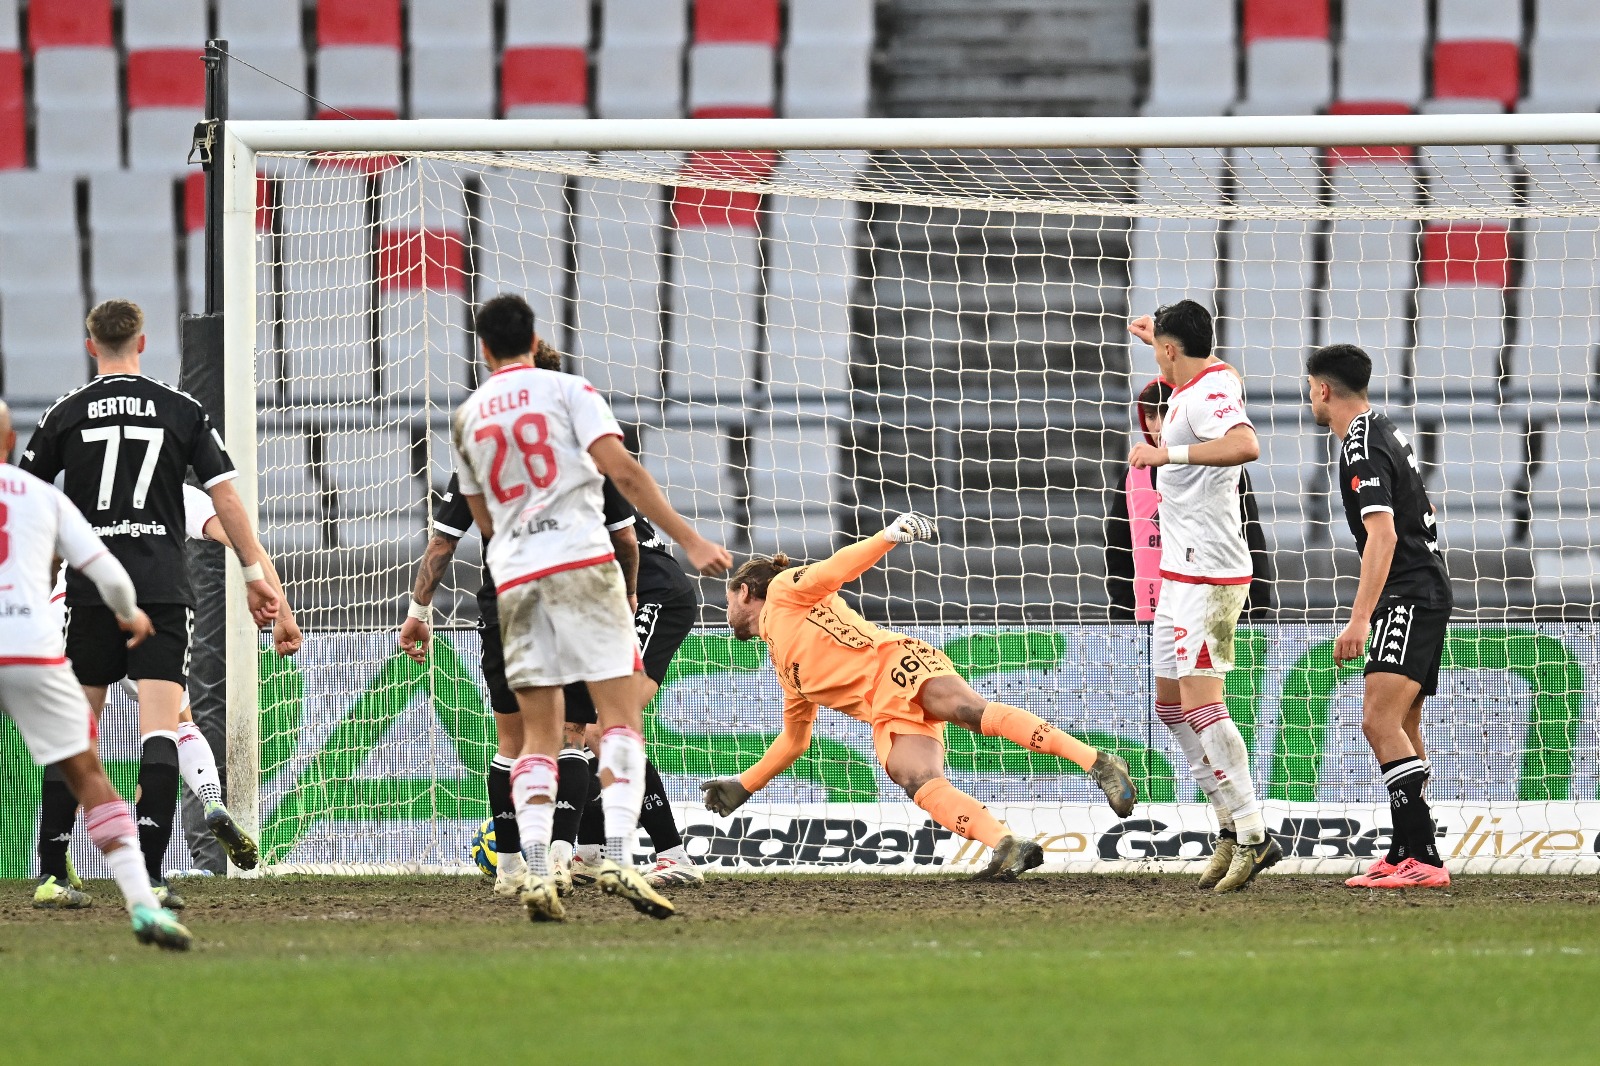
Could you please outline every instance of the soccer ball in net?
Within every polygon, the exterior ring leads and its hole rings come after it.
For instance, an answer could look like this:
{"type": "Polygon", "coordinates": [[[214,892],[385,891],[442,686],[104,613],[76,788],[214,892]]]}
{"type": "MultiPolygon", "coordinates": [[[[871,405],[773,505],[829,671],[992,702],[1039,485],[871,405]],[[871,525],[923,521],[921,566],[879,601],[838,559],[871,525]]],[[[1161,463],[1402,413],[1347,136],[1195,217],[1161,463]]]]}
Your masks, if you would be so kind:
{"type": "Polygon", "coordinates": [[[477,868],[487,877],[494,878],[497,872],[498,857],[494,822],[491,816],[483,822],[474,833],[470,846],[470,855],[477,868]]]}

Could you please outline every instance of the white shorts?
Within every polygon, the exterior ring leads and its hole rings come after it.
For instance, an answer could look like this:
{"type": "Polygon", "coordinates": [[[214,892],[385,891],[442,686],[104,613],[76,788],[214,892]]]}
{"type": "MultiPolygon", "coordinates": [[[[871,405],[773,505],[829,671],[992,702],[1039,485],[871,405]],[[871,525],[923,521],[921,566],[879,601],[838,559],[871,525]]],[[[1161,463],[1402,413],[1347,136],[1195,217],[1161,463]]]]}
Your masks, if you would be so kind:
{"type": "Polygon", "coordinates": [[[560,686],[579,681],[600,681],[629,676],[643,667],[640,649],[620,568],[609,562],[559,572],[508,589],[497,596],[507,684],[512,690],[560,686]]]}
{"type": "Polygon", "coordinates": [[[1155,677],[1173,679],[1192,675],[1223,676],[1233,668],[1235,657],[1235,630],[1249,593],[1249,584],[1200,584],[1162,579],[1153,625],[1152,661],[1155,677]]]}
{"type": "Polygon", "coordinates": [[[45,767],[90,750],[93,738],[93,726],[88,703],[71,667],[64,662],[58,665],[0,665],[0,705],[13,721],[37,764],[45,767]]]}

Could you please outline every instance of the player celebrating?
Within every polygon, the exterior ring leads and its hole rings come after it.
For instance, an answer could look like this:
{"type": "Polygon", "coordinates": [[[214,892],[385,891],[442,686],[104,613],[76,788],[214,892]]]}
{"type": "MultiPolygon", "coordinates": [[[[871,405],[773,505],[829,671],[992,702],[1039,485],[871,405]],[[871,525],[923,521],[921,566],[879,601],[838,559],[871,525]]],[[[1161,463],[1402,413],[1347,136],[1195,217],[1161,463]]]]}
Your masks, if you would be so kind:
{"type": "Polygon", "coordinates": [[[1235,630],[1253,578],[1253,564],[1242,523],[1239,490],[1242,465],[1259,457],[1259,443],[1244,410],[1241,379],[1234,370],[1213,355],[1212,315],[1195,301],[1183,300],[1133,322],[1129,332],[1153,347],[1162,378],[1174,385],[1162,431],[1162,444],[1138,443],[1129,457],[1133,468],[1164,468],[1160,476],[1161,582],[1152,631],[1157,714],[1179,742],[1201,787],[1217,810],[1220,826],[1216,848],[1200,885],[1219,893],[1239,890],[1283,857],[1281,847],[1268,837],[1250,773],[1250,753],[1224,702],[1224,676],[1233,667],[1235,630]]]}
{"type": "Polygon", "coordinates": [[[598,874],[601,887],[655,918],[670,917],[673,906],[627,864],[627,846],[635,834],[645,782],[642,712],[635,672],[642,663],[626,592],[603,526],[601,491],[602,476],[610,476],[627,498],[678,543],[701,573],[723,573],[732,562],[726,550],[704,539],[673,509],[649,474],[625,451],[616,419],[597,391],[581,378],[528,366],[536,339],[533,312],[522,298],[504,294],[488,301],[478,312],[474,326],[491,376],[455,413],[453,435],[460,486],[486,543],[485,558],[496,584],[507,678],[521,709],[524,745],[510,775],[522,849],[529,870],[522,900],[532,920],[561,920],[565,915],[548,863],[562,729],[560,687],[586,681],[603,731],[600,758],[607,855],[598,874]]]}
{"type": "Polygon", "coordinates": [[[9,464],[16,438],[7,406],[0,406],[0,535],[0,706],[15,724],[36,763],[51,768],[73,797],[84,805],[90,835],[107,860],[131,914],[135,934],[139,941],[181,951],[190,947],[191,933],[159,905],[149,881],[135,825],[126,802],[114,790],[93,748],[94,726],[66,657],[61,631],[53,623],[47,580],[53,556],[59,556],[91,583],[111,611],[129,647],[137,647],[152,636],[152,622],[136,603],[134,587],[126,571],[67,498],[52,486],[9,464]]]}
{"type": "Polygon", "coordinates": [[[966,839],[976,839],[994,850],[979,878],[1009,880],[1043,863],[1042,846],[1014,834],[979,802],[944,778],[944,726],[950,722],[985,736],[1002,736],[1025,748],[1070,760],[1086,771],[1105,793],[1119,818],[1130,814],[1137,797],[1126,763],[1112,753],[1098,751],[1023,709],[986,701],[964,681],[946,655],[924,642],[875,626],[850,608],[838,594],[843,585],[858,578],[898,544],[933,539],[934,527],[929,518],[911,513],[901,515],[879,534],[844,548],[823,562],[793,568],[785,555],[752,559],[739,568],[727,584],[728,622],[738,640],[764,639],[785,696],[784,728],[759,761],[739,775],[701,783],[707,808],[726,817],[807,751],[819,704],[871,725],[876,756],[887,773],[934,821],[966,839]]]}
{"type": "Polygon", "coordinates": [[[1410,444],[1384,413],[1371,409],[1367,394],[1373,362],[1360,347],[1338,343],[1313,352],[1307,363],[1311,409],[1317,425],[1329,427],[1341,442],[1338,482],[1344,511],[1361,556],[1360,576],[1349,622],[1336,639],[1333,657],[1338,665],[1366,654],[1362,729],[1380,765],[1391,806],[1393,828],[1389,852],[1347,885],[1372,888],[1448,887],[1451,880],[1436,847],[1434,825],[1423,792],[1429,770],[1422,756],[1420,725],[1423,700],[1435,694],[1453,600],[1448,574],[1436,540],[1434,512],[1410,444]]]}
{"type": "MultiPolygon", "coordinates": [[[[127,571],[156,628],[153,636],[132,649],[125,644],[116,616],[90,581],[78,572],[68,577],[66,651],[90,705],[97,714],[104,705],[107,686],[126,676],[139,682],[141,750],[137,809],[140,846],[158,898],[171,893],[160,874],[160,862],[170,839],[178,792],[178,727],[189,663],[193,603],[182,543],[185,520],[182,487],[191,467],[214,501],[218,516],[243,565],[252,615],[263,626],[277,616],[279,600],[262,571],[262,554],[249,517],[230,481],[237,475],[204,409],[187,394],[138,373],[145,342],[142,311],[132,302],[108,299],[89,312],[87,349],[98,365],[95,379],[65,395],[47,410],[25,451],[22,468],[47,482],[64,473],[64,490],[127,571]]],[[[66,847],[77,802],[60,776],[47,773],[41,798],[41,876],[66,882],[66,847]]]]}

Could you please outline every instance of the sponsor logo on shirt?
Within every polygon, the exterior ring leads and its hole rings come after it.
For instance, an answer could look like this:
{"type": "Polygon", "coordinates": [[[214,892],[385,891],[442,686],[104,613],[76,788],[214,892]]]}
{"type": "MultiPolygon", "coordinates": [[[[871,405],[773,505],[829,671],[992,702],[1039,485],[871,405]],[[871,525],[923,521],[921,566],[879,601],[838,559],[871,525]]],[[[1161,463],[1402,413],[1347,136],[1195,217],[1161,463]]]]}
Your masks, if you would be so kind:
{"type": "Polygon", "coordinates": [[[1351,491],[1358,492],[1363,488],[1380,486],[1380,479],[1376,476],[1366,479],[1361,479],[1356,476],[1352,476],[1351,481],[1351,491]]]}
{"type": "Polygon", "coordinates": [[[0,617],[30,617],[33,613],[32,609],[28,604],[12,603],[7,602],[0,606],[0,617]]]}
{"type": "Polygon", "coordinates": [[[91,527],[98,537],[121,536],[130,536],[136,538],[140,536],[168,536],[168,528],[163,524],[123,521],[109,525],[91,527]]]}
{"type": "Polygon", "coordinates": [[[511,537],[531,536],[562,529],[560,522],[556,518],[547,518],[537,519],[530,518],[521,525],[513,528],[511,532],[511,537]]]}

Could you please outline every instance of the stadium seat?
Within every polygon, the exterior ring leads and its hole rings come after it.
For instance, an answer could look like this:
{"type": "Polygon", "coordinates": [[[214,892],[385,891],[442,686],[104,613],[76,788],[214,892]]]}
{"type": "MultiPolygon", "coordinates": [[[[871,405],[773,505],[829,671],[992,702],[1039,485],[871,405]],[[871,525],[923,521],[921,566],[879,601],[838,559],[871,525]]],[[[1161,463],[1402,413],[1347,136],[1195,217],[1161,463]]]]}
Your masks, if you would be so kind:
{"type": "Polygon", "coordinates": [[[1533,41],[1529,50],[1529,73],[1527,96],[1530,100],[1546,101],[1563,106],[1559,110],[1592,111],[1600,107],[1600,70],[1593,62],[1600,40],[1581,38],[1541,38],[1533,41]]]}
{"type": "Polygon", "coordinates": [[[208,36],[208,16],[206,0],[122,0],[122,44],[130,53],[142,50],[186,47],[193,49],[203,46],[208,36]]]}
{"type": "Polygon", "coordinates": [[[1341,39],[1347,46],[1352,41],[1378,38],[1412,43],[1420,48],[1429,38],[1428,0],[1342,0],[1341,39]]]}
{"type": "Polygon", "coordinates": [[[595,111],[599,118],[649,118],[680,117],[683,105],[683,86],[680,66],[681,50],[677,45],[664,46],[652,43],[603,46],[596,55],[597,72],[595,94],[595,111]]]}
{"type": "Polygon", "coordinates": [[[204,117],[205,79],[200,47],[176,49],[130,52],[127,63],[128,157],[131,168],[174,172],[184,168],[192,138],[193,125],[204,117]]]}
{"type": "Polygon", "coordinates": [[[703,536],[727,538],[731,532],[730,505],[734,484],[728,465],[728,441],[722,428],[711,422],[696,423],[693,428],[664,427],[644,430],[640,436],[640,460],[661,485],[676,508],[698,526],[703,536]]]}
{"type": "Polygon", "coordinates": [[[216,0],[217,28],[220,37],[229,41],[231,48],[250,47],[302,47],[301,0],[216,0]]]}
{"type": "Polygon", "coordinates": [[[1522,34],[1522,0],[1437,0],[1435,23],[1435,37],[1440,41],[1520,41],[1522,34]]]}
{"type": "Polygon", "coordinates": [[[692,112],[711,107],[734,106],[772,108],[775,97],[773,49],[759,44],[695,44],[689,53],[689,79],[688,104],[692,112]]]}
{"type": "Polygon", "coordinates": [[[748,43],[764,45],[770,49],[776,47],[779,36],[779,0],[695,0],[693,12],[694,24],[693,39],[697,45],[720,43],[748,43]]]}
{"type": "MultiPolygon", "coordinates": [[[[1136,218],[1130,237],[1130,287],[1128,302],[1130,316],[1152,313],[1157,307],[1195,291],[1208,292],[1218,287],[1217,244],[1221,224],[1214,219],[1197,218],[1136,218]]],[[[1138,188],[1140,199],[1159,204],[1211,207],[1221,203],[1221,179],[1225,155],[1218,149],[1152,149],[1141,152],[1138,188]]]]}
{"type": "MultiPolygon", "coordinates": [[[[1588,407],[1569,406],[1562,408],[1536,428],[1540,461],[1534,465],[1530,482],[1532,506],[1536,514],[1568,516],[1578,514],[1588,517],[1593,507],[1600,502],[1600,451],[1594,445],[1600,437],[1600,424],[1588,407]]],[[[1565,542],[1589,544],[1590,535],[1565,542]]]]}
{"type": "Polygon", "coordinates": [[[837,486],[839,450],[827,420],[796,409],[776,408],[755,416],[750,445],[750,523],[751,551],[767,554],[781,550],[798,559],[823,557],[832,550],[833,528],[832,513],[837,486]]]}
{"type": "MultiPolygon", "coordinates": [[[[1374,390],[1381,395],[1390,380],[1391,370],[1397,381],[1410,343],[1416,273],[1417,226],[1411,221],[1368,219],[1336,219],[1329,226],[1328,281],[1323,339],[1328,343],[1357,343],[1375,359],[1374,390]]],[[[1407,148],[1396,153],[1380,147],[1330,152],[1331,204],[1343,208],[1403,209],[1415,204],[1421,191],[1411,163],[1413,153],[1407,148]]]]}
{"type": "Polygon", "coordinates": [[[84,347],[85,331],[83,321],[86,308],[82,296],[75,287],[70,292],[0,293],[0,353],[4,360],[4,398],[10,403],[49,403],[89,378],[89,360],[84,347]]]}
{"type": "Polygon", "coordinates": [[[1165,106],[1179,105],[1194,109],[1194,113],[1221,114],[1236,97],[1235,53],[1232,40],[1152,40],[1150,47],[1150,76],[1148,102],[1165,106]]]}
{"type": "Polygon", "coordinates": [[[1311,225],[1302,221],[1246,220],[1228,235],[1229,244],[1219,301],[1222,306],[1221,338],[1231,360],[1254,381],[1268,383],[1274,394],[1292,398],[1302,390],[1304,359],[1310,345],[1311,225]]]}
{"type": "Polygon", "coordinates": [[[335,108],[353,113],[358,117],[398,117],[401,108],[400,55],[399,49],[386,46],[338,46],[319,49],[316,59],[318,99],[335,108]]]}
{"type": "Polygon", "coordinates": [[[75,182],[28,170],[15,173],[0,174],[0,233],[31,233],[75,237],[78,231],[75,182]]]}
{"type": "Polygon", "coordinates": [[[24,84],[22,54],[14,49],[0,50],[0,172],[26,168],[28,164],[27,147],[28,118],[24,84]]]}
{"type": "Polygon", "coordinates": [[[1520,96],[1520,63],[1517,43],[1509,41],[1441,41],[1435,44],[1433,58],[1434,98],[1485,99],[1497,101],[1504,107],[1512,107],[1520,96]]]}
{"type": "Polygon", "coordinates": [[[505,45],[508,49],[515,47],[563,47],[587,49],[591,42],[591,0],[507,0],[505,19],[505,45]]]}
{"type": "Polygon", "coordinates": [[[1526,440],[1520,425],[1508,426],[1502,421],[1447,419],[1438,430],[1439,462],[1437,471],[1427,471],[1430,500],[1437,508],[1441,546],[1447,549],[1501,550],[1508,541],[1508,523],[1513,491],[1524,485],[1527,451],[1526,440]]]}
{"type": "Polygon", "coordinates": [[[1392,101],[1413,108],[1426,94],[1424,72],[1424,47],[1421,42],[1402,38],[1364,37],[1345,42],[1341,48],[1338,81],[1338,99],[1348,101],[1392,101]]]}
{"type": "Polygon", "coordinates": [[[1596,395],[1597,347],[1600,343],[1600,273],[1600,224],[1592,219],[1544,218],[1525,221],[1522,248],[1524,261],[1520,289],[1512,294],[1516,315],[1511,371],[1516,382],[1537,400],[1565,395],[1586,398],[1596,395]]]}
{"type": "Polygon", "coordinates": [[[413,49],[419,46],[435,47],[455,45],[473,49],[494,47],[494,16],[492,0],[406,0],[409,12],[408,35],[413,49]]]}
{"type": "Polygon", "coordinates": [[[229,85],[230,117],[245,119],[302,119],[307,116],[309,102],[302,93],[308,89],[306,57],[302,40],[299,0],[217,0],[218,36],[229,41],[230,50],[241,59],[289,84],[283,86],[238,62],[230,64],[229,85]]]}
{"type": "Polygon", "coordinates": [[[381,426],[334,430],[322,434],[320,474],[323,486],[332,488],[336,494],[335,514],[341,521],[357,518],[411,513],[424,499],[425,482],[413,470],[413,437],[408,427],[381,426]]]}
{"type": "Polygon", "coordinates": [[[492,3],[488,0],[409,0],[410,116],[417,118],[496,118],[495,68],[496,64],[492,3]]]}
{"type": "MultiPolygon", "coordinates": [[[[1492,399],[1498,392],[1501,353],[1505,341],[1504,330],[1505,303],[1503,289],[1489,285],[1441,285],[1427,283],[1431,262],[1423,260],[1424,283],[1417,291],[1416,349],[1414,354],[1413,383],[1418,397],[1454,396],[1492,399]]],[[[1424,250],[1430,242],[1424,234],[1424,250]]]]}
{"type": "Polygon", "coordinates": [[[826,44],[839,46],[852,45],[869,48],[875,39],[875,12],[873,0],[789,0],[786,40],[791,50],[795,45],[826,44]]]}
{"type": "Polygon", "coordinates": [[[776,197],[770,206],[767,296],[765,307],[768,356],[767,386],[774,395],[810,395],[831,393],[848,388],[851,325],[849,303],[860,236],[856,205],[847,201],[776,197]]]}
{"type": "Polygon", "coordinates": [[[111,234],[173,235],[174,231],[173,216],[175,186],[172,178],[162,174],[117,172],[93,175],[89,180],[89,230],[92,236],[111,234]]]}
{"type": "Polygon", "coordinates": [[[318,0],[316,7],[316,40],[319,48],[347,46],[385,46],[397,50],[403,46],[401,27],[401,0],[318,0]]]}
{"type": "Polygon", "coordinates": [[[676,232],[668,320],[667,395],[695,404],[740,404],[753,381],[757,293],[760,270],[757,235],[753,230],[679,227],[676,232]]]}
{"type": "Polygon", "coordinates": [[[1277,109],[1274,113],[1286,113],[1285,108],[1297,111],[1315,111],[1325,107],[1332,95],[1332,65],[1331,46],[1326,39],[1285,39],[1269,38],[1254,41],[1246,46],[1246,100],[1253,105],[1267,105],[1277,109]]]}
{"type": "Polygon", "coordinates": [[[790,118],[864,117],[869,110],[872,43],[791,42],[784,53],[782,97],[782,114],[790,118]]]}
{"type": "Polygon", "coordinates": [[[501,79],[501,98],[506,118],[557,117],[587,118],[589,97],[588,51],[575,47],[507,47],[503,57],[501,79]]]}
{"type": "Polygon", "coordinates": [[[489,170],[479,176],[483,195],[476,202],[476,233],[481,244],[474,261],[479,274],[478,293],[491,294],[510,289],[523,293],[533,307],[538,323],[562,322],[567,289],[569,254],[568,221],[564,178],[560,175],[489,170]]]}
{"type": "Polygon", "coordinates": [[[23,293],[77,292],[81,287],[79,248],[76,231],[54,234],[47,239],[43,232],[0,232],[0,293],[11,295],[23,293]]]}
{"type": "Polygon", "coordinates": [[[112,29],[112,0],[32,0],[28,6],[29,46],[33,52],[58,48],[111,48],[114,44],[112,29]]]}
{"type": "Polygon", "coordinates": [[[660,49],[680,49],[686,41],[688,29],[687,0],[604,0],[601,9],[601,47],[607,49],[620,45],[652,45],[660,49]]]}
{"type": "Polygon", "coordinates": [[[1328,448],[1323,429],[1302,422],[1297,411],[1284,406],[1255,415],[1261,451],[1260,459],[1248,466],[1248,472],[1264,524],[1280,527],[1280,539],[1290,539],[1295,548],[1303,545],[1306,538],[1306,498],[1319,467],[1326,468],[1328,448]]]}
{"type": "Polygon", "coordinates": [[[660,308],[663,230],[660,204],[650,187],[607,180],[586,180],[579,182],[574,223],[576,239],[577,293],[575,354],[580,359],[581,372],[603,391],[630,396],[660,396],[662,327],[660,308]]]}
{"type": "Polygon", "coordinates": [[[35,54],[33,60],[33,80],[34,102],[41,110],[87,109],[116,106],[119,96],[117,85],[117,54],[112,48],[86,47],[50,48],[35,54]]]}
{"type": "Polygon", "coordinates": [[[1327,0],[1244,0],[1242,41],[1247,45],[1263,40],[1294,39],[1313,39],[1326,41],[1329,36],[1329,13],[1327,0]]]}
{"type": "Polygon", "coordinates": [[[1515,172],[1505,150],[1498,146],[1465,146],[1449,148],[1424,148],[1422,158],[1427,175],[1430,200],[1439,206],[1453,208],[1493,208],[1492,214],[1515,203],[1515,172]]]}
{"type": "Polygon", "coordinates": [[[1588,0],[1536,0],[1533,40],[1582,39],[1592,40],[1600,39],[1600,8],[1588,0]]]}
{"type": "Polygon", "coordinates": [[[1234,0],[1149,0],[1149,38],[1153,52],[1155,43],[1176,43],[1181,44],[1204,42],[1233,44],[1235,38],[1236,12],[1234,0]]]}

